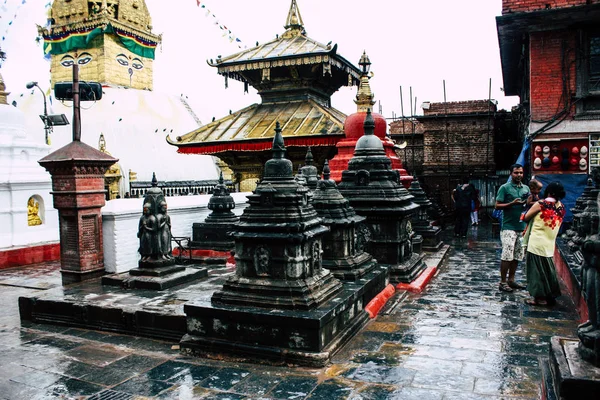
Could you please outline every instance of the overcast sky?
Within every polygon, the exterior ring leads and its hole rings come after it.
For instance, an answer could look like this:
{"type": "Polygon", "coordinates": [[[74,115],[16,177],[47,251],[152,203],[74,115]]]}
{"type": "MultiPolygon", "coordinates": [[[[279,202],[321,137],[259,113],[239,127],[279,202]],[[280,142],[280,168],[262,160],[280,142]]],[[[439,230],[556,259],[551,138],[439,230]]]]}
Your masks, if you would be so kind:
{"type": "MultiPolygon", "coordinates": [[[[420,106],[423,101],[444,101],[443,80],[446,80],[447,101],[487,99],[490,77],[492,81],[492,98],[498,100],[500,108],[509,109],[519,101],[517,97],[505,97],[501,91],[502,81],[495,17],[501,13],[501,0],[370,0],[297,0],[308,36],[324,44],[331,42],[338,45],[338,53],[356,65],[364,49],[369,54],[374,75],[370,83],[385,116],[400,115],[400,85],[404,93],[404,114],[409,115],[409,86],[413,89],[418,114],[422,113],[420,106]]],[[[153,19],[154,33],[163,34],[163,40],[156,53],[154,83],[156,91],[186,96],[203,123],[259,101],[254,91],[244,95],[242,83],[230,80],[228,89],[224,89],[224,79],[205,61],[218,55],[226,56],[271,39],[283,32],[290,0],[201,0],[206,8],[199,7],[196,0],[145,0],[153,19]],[[226,27],[242,42],[231,41],[218,26],[226,27]]],[[[43,86],[49,86],[49,63],[44,60],[41,45],[36,44],[36,24],[44,25],[47,0],[0,0],[0,34],[6,38],[0,44],[8,56],[1,71],[14,100],[24,91],[26,82],[36,80],[43,86]]],[[[354,98],[357,89],[344,87],[332,97],[333,106],[348,114],[355,112],[354,98]]]]}

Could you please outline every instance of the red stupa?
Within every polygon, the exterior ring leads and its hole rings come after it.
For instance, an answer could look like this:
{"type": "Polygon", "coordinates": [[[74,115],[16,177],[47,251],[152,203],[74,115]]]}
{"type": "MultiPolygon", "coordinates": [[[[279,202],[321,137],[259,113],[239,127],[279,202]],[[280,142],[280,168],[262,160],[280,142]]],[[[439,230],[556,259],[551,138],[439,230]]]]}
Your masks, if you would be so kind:
{"type": "MultiPolygon", "coordinates": [[[[362,73],[359,87],[355,102],[357,105],[357,112],[348,116],[345,121],[344,126],[345,138],[341,140],[336,144],[337,150],[337,154],[329,163],[331,171],[331,178],[337,183],[341,182],[342,172],[347,169],[349,160],[353,157],[356,144],[359,138],[363,136],[364,132],[363,124],[366,117],[367,110],[372,108],[375,103],[373,94],[369,84],[369,71],[371,63],[364,51],[359,63],[362,69],[362,73]]],[[[394,146],[396,146],[389,136],[386,135],[387,127],[387,123],[385,119],[382,115],[376,113],[372,113],[375,123],[375,135],[381,139],[385,150],[386,156],[392,161],[392,168],[399,171],[402,185],[408,189],[413,179],[404,169],[401,161],[394,150],[394,146]]]]}

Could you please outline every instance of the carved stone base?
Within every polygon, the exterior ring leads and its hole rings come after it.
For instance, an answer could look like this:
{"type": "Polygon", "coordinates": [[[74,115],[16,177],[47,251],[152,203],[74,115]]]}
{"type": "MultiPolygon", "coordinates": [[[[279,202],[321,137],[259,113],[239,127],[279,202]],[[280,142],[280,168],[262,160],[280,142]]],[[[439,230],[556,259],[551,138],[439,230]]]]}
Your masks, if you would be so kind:
{"type": "Polygon", "coordinates": [[[375,287],[385,283],[386,270],[378,267],[358,282],[346,282],[340,292],[317,308],[312,310],[287,310],[274,307],[270,308],[216,304],[200,299],[185,304],[184,311],[187,317],[188,334],[184,336],[180,343],[181,349],[185,352],[203,356],[215,352],[219,356],[224,352],[248,358],[254,362],[258,358],[278,363],[291,363],[319,367],[325,365],[334,353],[368,321],[368,316],[364,310],[364,297],[367,291],[376,291],[375,287]]]}
{"type": "Polygon", "coordinates": [[[390,281],[393,283],[410,283],[417,277],[425,270],[426,266],[424,262],[424,254],[413,253],[411,257],[403,262],[399,264],[390,266],[390,281]]]}
{"type": "Polygon", "coordinates": [[[179,285],[192,282],[208,276],[207,268],[195,268],[180,266],[164,266],[166,267],[147,269],[134,269],[124,273],[104,276],[102,279],[102,285],[116,286],[130,288],[158,290],[164,290],[179,285]]]}
{"type": "Polygon", "coordinates": [[[174,258],[171,258],[167,259],[152,259],[148,261],[141,261],[141,259],[138,263],[138,267],[141,269],[154,269],[164,267],[171,266],[176,264],[176,260],[174,258]]]}
{"type": "Polygon", "coordinates": [[[373,259],[371,255],[363,252],[363,253],[356,257],[348,257],[334,260],[324,259],[322,262],[323,268],[330,270],[334,277],[343,281],[356,281],[366,274],[373,270],[373,269],[377,264],[377,260],[373,259]]]}
{"type": "Polygon", "coordinates": [[[60,270],[62,279],[62,284],[65,285],[82,282],[95,279],[102,276],[106,273],[103,266],[100,268],[82,271],[75,271],[63,269],[60,270]]]}
{"type": "Polygon", "coordinates": [[[422,250],[429,252],[438,252],[443,245],[443,241],[441,239],[441,228],[437,226],[433,226],[423,227],[412,225],[415,232],[423,237],[423,241],[422,250]]]}
{"type": "Polygon", "coordinates": [[[584,323],[578,330],[578,335],[580,342],[578,349],[580,356],[585,360],[591,363],[597,367],[600,367],[600,330],[595,330],[587,331],[584,323]]]}
{"type": "Polygon", "coordinates": [[[317,307],[336,293],[343,286],[328,270],[323,269],[312,277],[306,279],[290,280],[267,278],[250,278],[233,275],[224,284],[222,290],[215,292],[212,297],[212,302],[218,304],[264,307],[270,310],[274,308],[297,309],[307,310],[317,307]]]}
{"type": "Polygon", "coordinates": [[[581,357],[577,349],[580,345],[579,340],[559,337],[551,337],[550,360],[550,364],[552,371],[554,388],[560,399],[566,400],[595,399],[600,391],[600,369],[581,357]]]}
{"type": "Polygon", "coordinates": [[[416,234],[411,238],[412,250],[413,254],[418,254],[422,252],[423,244],[423,237],[420,235],[416,234]]]}

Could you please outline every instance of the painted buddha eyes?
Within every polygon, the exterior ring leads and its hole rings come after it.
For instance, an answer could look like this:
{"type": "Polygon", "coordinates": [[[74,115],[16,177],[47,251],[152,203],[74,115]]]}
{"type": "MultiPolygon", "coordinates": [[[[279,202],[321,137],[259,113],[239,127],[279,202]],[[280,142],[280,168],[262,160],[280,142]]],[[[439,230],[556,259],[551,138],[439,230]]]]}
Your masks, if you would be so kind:
{"type": "Polygon", "coordinates": [[[92,56],[88,53],[82,53],[78,58],[77,63],[80,65],[85,65],[89,63],[92,59],[92,56]]]}
{"type": "Polygon", "coordinates": [[[86,52],[85,52],[81,54],[76,59],[72,56],[67,54],[61,59],[60,64],[64,67],[68,67],[66,68],[73,66],[77,61],[77,64],[82,66],[87,64],[93,59],[92,55],[86,52]]]}
{"type": "Polygon", "coordinates": [[[139,70],[143,69],[144,66],[142,62],[139,58],[134,58],[130,61],[128,57],[124,54],[120,54],[116,56],[116,61],[122,66],[126,67],[131,66],[134,70],[139,70]]]}

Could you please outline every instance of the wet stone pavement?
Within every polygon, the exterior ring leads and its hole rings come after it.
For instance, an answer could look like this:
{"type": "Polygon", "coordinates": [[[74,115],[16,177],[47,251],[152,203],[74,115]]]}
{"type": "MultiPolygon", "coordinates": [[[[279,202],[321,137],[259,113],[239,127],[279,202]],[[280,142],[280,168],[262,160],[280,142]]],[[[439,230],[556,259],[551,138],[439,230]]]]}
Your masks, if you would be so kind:
{"type": "Polygon", "coordinates": [[[11,270],[0,271],[3,306],[0,310],[0,399],[70,399],[87,398],[96,400],[157,399],[417,399],[469,400],[474,399],[539,399],[544,372],[547,368],[549,340],[554,335],[574,337],[577,320],[573,304],[567,296],[560,297],[557,307],[550,309],[535,307],[524,304],[527,293],[522,291],[509,294],[498,292],[499,240],[491,237],[489,227],[483,225],[470,232],[468,239],[451,239],[451,229],[446,230],[446,241],[453,246],[437,275],[422,294],[397,293],[388,303],[385,309],[337,353],[327,367],[318,369],[237,362],[231,359],[206,359],[181,356],[176,343],[88,330],[19,322],[18,297],[54,286],[59,282],[57,265],[46,265],[19,271],[11,270]]]}

